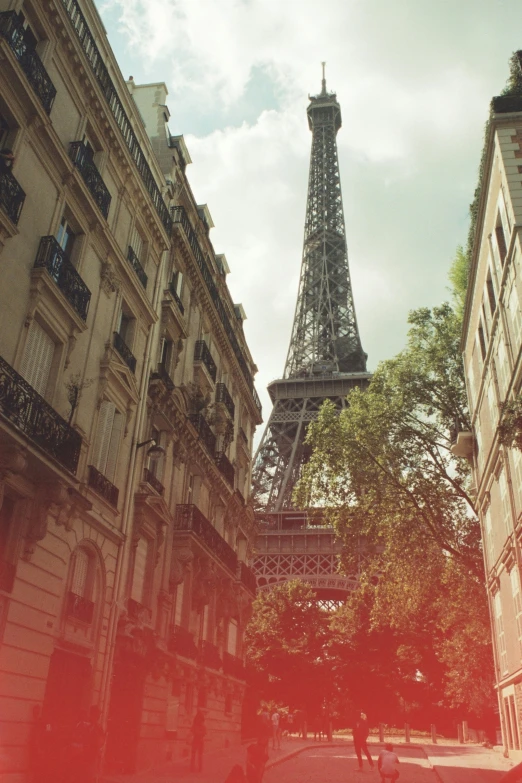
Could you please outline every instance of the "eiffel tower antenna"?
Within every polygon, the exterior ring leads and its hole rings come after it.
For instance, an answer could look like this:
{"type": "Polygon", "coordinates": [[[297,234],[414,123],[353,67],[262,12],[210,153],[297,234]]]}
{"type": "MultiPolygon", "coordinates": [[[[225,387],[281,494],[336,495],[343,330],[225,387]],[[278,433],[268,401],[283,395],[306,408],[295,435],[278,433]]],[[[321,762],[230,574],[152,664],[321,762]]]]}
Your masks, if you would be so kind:
{"type": "Polygon", "coordinates": [[[292,509],[292,493],[307,456],[304,441],[308,424],[316,417],[323,402],[329,398],[340,409],[346,406],[346,395],[356,386],[367,386],[370,376],[366,369],[366,355],[362,348],[357,323],[349,269],[336,139],[337,133],[341,127],[341,110],[335,94],[326,91],[325,62],[322,62],[322,93],[310,98],[307,114],[312,140],[302,261],[298,293],[290,343],[282,379],[273,382],[267,387],[274,406],[255,459],[253,474],[254,497],[258,511],[277,512],[292,509]]]}

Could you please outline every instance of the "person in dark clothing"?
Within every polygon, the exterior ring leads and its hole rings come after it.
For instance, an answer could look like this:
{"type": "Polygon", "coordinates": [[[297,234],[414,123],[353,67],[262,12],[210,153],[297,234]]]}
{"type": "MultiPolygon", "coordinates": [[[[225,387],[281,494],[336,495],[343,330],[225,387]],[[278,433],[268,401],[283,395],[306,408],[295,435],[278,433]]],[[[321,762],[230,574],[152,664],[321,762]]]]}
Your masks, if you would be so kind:
{"type": "Polygon", "coordinates": [[[198,773],[202,771],[204,740],[206,733],[205,719],[202,711],[198,710],[194,719],[192,727],[191,758],[190,767],[191,771],[196,771],[196,764],[198,773]]]}
{"type": "Polygon", "coordinates": [[[360,772],[363,768],[362,752],[366,753],[365,754],[371,769],[375,767],[370,753],[367,746],[367,740],[369,733],[368,721],[365,713],[361,712],[355,723],[353,730],[353,738],[355,750],[357,756],[360,772]]]}
{"type": "Polygon", "coordinates": [[[245,783],[246,780],[244,772],[240,765],[235,765],[230,772],[226,779],[225,783],[245,783]]]}
{"type": "Polygon", "coordinates": [[[96,706],[92,706],[86,719],[79,722],[75,729],[72,746],[71,765],[71,781],[78,783],[94,783],[97,777],[99,769],[100,754],[104,743],[104,733],[99,722],[100,715],[99,710],[96,706]]]}
{"type": "Polygon", "coordinates": [[[262,783],[263,776],[268,755],[266,747],[259,739],[256,744],[250,745],[247,750],[246,779],[247,783],[262,783]]]}

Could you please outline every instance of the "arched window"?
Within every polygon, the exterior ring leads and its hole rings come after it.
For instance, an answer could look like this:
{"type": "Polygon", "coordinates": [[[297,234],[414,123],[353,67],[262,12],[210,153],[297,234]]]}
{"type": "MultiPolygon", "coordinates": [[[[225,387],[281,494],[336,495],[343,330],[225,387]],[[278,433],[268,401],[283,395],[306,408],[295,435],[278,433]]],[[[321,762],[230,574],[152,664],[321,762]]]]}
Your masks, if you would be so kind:
{"type": "Polygon", "coordinates": [[[69,586],[66,602],[66,619],[90,625],[93,621],[94,617],[95,604],[97,596],[97,558],[94,552],[89,548],[80,544],[73,553],[71,561],[71,570],[69,586]]]}

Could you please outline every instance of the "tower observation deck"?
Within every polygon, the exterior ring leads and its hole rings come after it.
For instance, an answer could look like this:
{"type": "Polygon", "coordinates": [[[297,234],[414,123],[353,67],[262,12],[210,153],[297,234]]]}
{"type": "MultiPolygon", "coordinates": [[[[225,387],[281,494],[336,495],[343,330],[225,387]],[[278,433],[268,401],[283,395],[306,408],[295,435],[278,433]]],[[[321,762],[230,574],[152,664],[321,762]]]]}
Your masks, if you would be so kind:
{"type": "Polygon", "coordinates": [[[366,369],[367,356],[363,351],[358,329],[350,277],[336,139],[341,123],[341,109],[335,93],[327,92],[323,65],[322,91],[310,99],[307,114],[312,140],[303,251],[298,294],[290,342],[283,377],[270,383],[268,388],[273,408],[254,461],[253,492],[260,532],[254,569],[261,589],[287,579],[300,578],[312,584],[322,600],[340,600],[356,581],[337,575],[338,546],[331,528],[325,527],[319,510],[306,512],[293,507],[292,494],[308,455],[304,440],[309,422],[316,418],[323,402],[329,398],[340,410],[347,405],[346,396],[355,387],[366,387],[371,376],[366,369]]]}

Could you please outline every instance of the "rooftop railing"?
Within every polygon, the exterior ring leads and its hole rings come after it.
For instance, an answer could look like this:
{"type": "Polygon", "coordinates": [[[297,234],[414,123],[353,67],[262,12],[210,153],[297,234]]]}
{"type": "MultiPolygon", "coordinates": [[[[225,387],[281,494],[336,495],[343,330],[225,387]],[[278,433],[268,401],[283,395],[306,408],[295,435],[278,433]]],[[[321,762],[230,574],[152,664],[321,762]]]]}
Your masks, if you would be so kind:
{"type": "Polygon", "coordinates": [[[166,231],[170,234],[172,227],[172,221],[168,210],[139,142],[106,66],[77,0],[62,0],[63,5],[89,64],[105,98],[108,106],[120,130],[124,143],[127,147],[135,164],[142,181],[151,199],[157,213],[166,231]]]}
{"type": "Polygon", "coordinates": [[[35,263],[35,268],[45,268],[60,290],[73,308],[84,321],[86,320],[90,301],[91,293],[59,244],[54,236],[46,236],[41,239],[35,263]]]}

